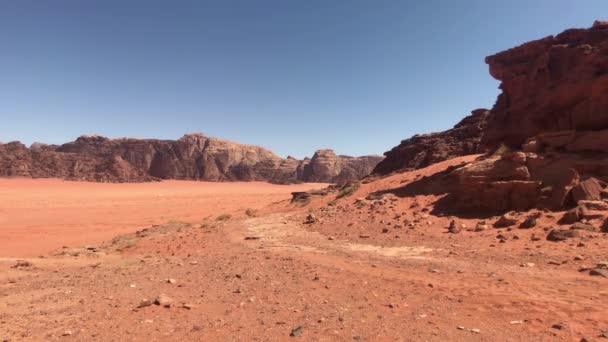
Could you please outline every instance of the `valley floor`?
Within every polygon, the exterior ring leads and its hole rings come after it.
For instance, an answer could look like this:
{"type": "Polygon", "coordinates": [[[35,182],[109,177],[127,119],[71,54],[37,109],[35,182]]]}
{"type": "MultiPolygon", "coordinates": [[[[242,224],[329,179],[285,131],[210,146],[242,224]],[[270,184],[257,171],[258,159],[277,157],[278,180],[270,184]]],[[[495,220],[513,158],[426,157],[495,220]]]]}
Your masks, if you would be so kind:
{"type": "MultiPolygon", "coordinates": [[[[603,331],[608,331],[608,278],[590,276],[578,269],[607,260],[608,240],[604,234],[589,232],[574,240],[556,243],[545,240],[544,226],[555,224],[552,215],[539,219],[539,226],[532,229],[470,231],[465,228],[460,234],[447,234],[447,225],[454,218],[464,227],[474,226],[480,219],[465,219],[433,214],[434,196],[401,197],[388,194],[384,205],[355,205],[357,199],[371,192],[393,189],[471,157],[466,157],[364,184],[352,195],[334,201],[335,193],[315,199],[303,206],[289,204],[289,192],[314,186],[287,187],[283,193],[244,194],[255,200],[250,204],[227,196],[198,199],[186,185],[192,207],[174,202],[166,212],[162,205],[150,204],[148,219],[138,216],[134,198],[125,202],[122,214],[112,205],[103,213],[132,228],[87,240],[63,240],[51,253],[38,249],[45,257],[29,257],[27,248],[3,251],[0,261],[0,340],[13,341],[174,341],[298,341],[561,341],[602,340],[603,331]],[[304,225],[308,213],[313,213],[318,220],[304,225]],[[230,219],[216,220],[221,212],[233,215],[230,219]],[[185,212],[200,206],[200,216],[185,212]],[[504,244],[495,238],[497,233],[506,236],[504,244]],[[404,218],[416,225],[404,225],[404,218]]],[[[13,192],[14,202],[6,201],[6,191],[1,192],[3,215],[9,204],[18,210],[21,196],[35,196],[35,189],[13,192]]],[[[70,216],[56,214],[57,222],[48,215],[49,225],[65,225],[70,216]]],[[[37,208],[28,220],[36,223],[37,208]]],[[[118,185],[98,184],[99,189],[118,185]]]]}

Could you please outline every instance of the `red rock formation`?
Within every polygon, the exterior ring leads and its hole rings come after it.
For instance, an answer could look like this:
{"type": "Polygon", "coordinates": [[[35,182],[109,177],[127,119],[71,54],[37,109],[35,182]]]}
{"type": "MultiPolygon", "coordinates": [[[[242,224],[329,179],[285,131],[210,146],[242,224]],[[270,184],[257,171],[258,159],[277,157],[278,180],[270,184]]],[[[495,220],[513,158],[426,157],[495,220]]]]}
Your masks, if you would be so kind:
{"type": "MultiPolygon", "coordinates": [[[[492,76],[501,82],[502,91],[491,113],[483,140],[484,144],[495,148],[502,143],[518,148],[529,138],[542,133],[561,131],[596,131],[608,129],[608,54],[608,27],[597,22],[591,29],[573,29],[567,30],[558,35],[536,40],[486,58],[492,76]]],[[[602,138],[604,145],[607,139],[602,138]]]]}
{"type": "Polygon", "coordinates": [[[43,177],[54,177],[72,180],[111,182],[137,182],[164,179],[186,179],[216,181],[268,181],[278,183],[291,183],[300,181],[339,182],[356,180],[368,174],[379,160],[378,156],[356,158],[337,156],[330,150],[325,154],[334,156],[333,161],[316,158],[313,167],[305,172],[307,161],[299,161],[291,157],[284,159],[261,147],[236,143],[199,134],[188,134],[177,140],[133,139],[111,139],[99,136],[81,136],[75,141],[59,146],[35,144],[29,149],[21,143],[15,142],[0,145],[0,176],[43,177]]]}
{"type": "Polygon", "coordinates": [[[533,206],[555,209],[574,206],[587,200],[600,200],[608,175],[608,26],[598,21],[592,28],[567,30],[560,34],[531,42],[486,58],[492,76],[501,81],[502,92],[490,113],[482,144],[495,150],[504,143],[502,150],[522,148],[523,152],[505,153],[501,159],[492,158],[478,161],[453,172],[457,180],[452,192],[456,195],[457,203],[465,202],[469,209],[489,211],[503,211],[513,209],[528,209],[533,206]],[[505,176],[498,180],[493,178],[505,158],[510,159],[517,156],[522,169],[516,172],[497,173],[505,176]],[[522,181],[530,183],[523,188],[522,181]]]}
{"type": "Polygon", "coordinates": [[[373,174],[385,175],[398,170],[418,169],[439,162],[456,157],[466,155],[480,153],[482,152],[479,145],[486,119],[489,112],[485,109],[479,109],[472,112],[472,114],[466,117],[451,129],[443,132],[419,135],[416,135],[402,142],[391,150],[385,153],[386,158],[375,167],[373,174]]]}
{"type": "Polygon", "coordinates": [[[312,159],[306,160],[302,163],[300,180],[308,182],[344,183],[359,179],[371,173],[374,168],[384,157],[378,156],[366,156],[360,157],[340,156],[336,155],[334,151],[329,149],[315,151],[312,159]]]}

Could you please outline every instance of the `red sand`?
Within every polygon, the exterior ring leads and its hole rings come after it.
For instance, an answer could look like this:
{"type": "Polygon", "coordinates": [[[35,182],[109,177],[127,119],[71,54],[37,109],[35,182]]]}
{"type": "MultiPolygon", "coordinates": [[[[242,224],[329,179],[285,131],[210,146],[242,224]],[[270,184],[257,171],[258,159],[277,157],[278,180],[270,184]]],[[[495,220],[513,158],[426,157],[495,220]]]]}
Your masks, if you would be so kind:
{"type": "Polygon", "coordinates": [[[277,185],[260,182],[245,182],[225,183],[182,181],[166,181],[154,183],[120,184],[111,184],[80,182],[70,182],[54,179],[0,179],[0,257],[17,257],[36,256],[64,246],[76,246],[86,244],[95,244],[120,234],[132,232],[154,224],[159,224],[174,220],[194,222],[226,213],[235,216],[242,215],[247,208],[257,209],[277,201],[289,199],[291,191],[300,191],[324,187],[324,184],[277,185]]]}
{"type": "Polygon", "coordinates": [[[27,232],[37,232],[41,235],[13,234],[2,226],[1,246],[19,254],[48,250],[63,244],[76,246],[171,220],[198,222],[210,215],[232,213],[236,218],[220,222],[208,221],[203,225],[165,224],[140,233],[119,237],[93,251],[67,249],[56,255],[28,259],[22,268],[16,260],[0,258],[0,340],[23,341],[151,340],[212,341],[240,340],[263,341],[562,341],[601,341],[600,335],[608,332],[608,279],[579,271],[606,261],[608,233],[581,231],[579,237],[557,243],[546,240],[547,227],[568,229],[555,223],[563,213],[542,212],[534,229],[493,228],[496,217],[484,218],[489,226],[483,231],[470,231],[481,219],[435,215],[437,195],[399,196],[399,188],[475,156],[470,156],[439,163],[421,170],[392,175],[363,185],[352,195],[336,200],[336,193],[314,199],[306,205],[288,204],[289,192],[320,185],[282,186],[263,184],[168,182],[157,184],[98,184],[49,181],[1,181],[0,196],[2,215],[10,214],[7,221],[27,232]],[[170,309],[159,305],[141,306],[142,300],[157,298],[161,293],[174,299],[170,309]],[[357,199],[379,190],[388,192],[383,205],[357,199]],[[452,219],[467,226],[458,234],[448,234],[447,227],[452,219]],[[257,217],[244,217],[246,207],[261,208],[257,217]],[[310,211],[321,221],[311,224],[302,224],[310,211]],[[49,241],[48,235],[61,241],[49,241]]]}

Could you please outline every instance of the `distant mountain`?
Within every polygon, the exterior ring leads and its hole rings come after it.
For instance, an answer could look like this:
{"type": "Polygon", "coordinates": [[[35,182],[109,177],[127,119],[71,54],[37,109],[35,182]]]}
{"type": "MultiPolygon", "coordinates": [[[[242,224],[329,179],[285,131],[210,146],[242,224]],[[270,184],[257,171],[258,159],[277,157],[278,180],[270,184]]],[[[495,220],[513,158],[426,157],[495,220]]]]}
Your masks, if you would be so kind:
{"type": "Polygon", "coordinates": [[[275,183],[320,182],[340,183],[354,180],[367,176],[384,157],[370,156],[356,158],[336,155],[332,150],[321,150],[316,152],[312,159],[298,160],[290,157],[283,159],[263,147],[241,144],[196,133],[185,135],[177,140],[137,139],[124,138],[112,139],[96,135],[79,137],[74,141],[59,146],[36,143],[29,148],[18,141],[0,145],[0,176],[9,177],[55,178],[101,182],[142,182],[166,179],[221,181],[266,181],[275,183]]]}

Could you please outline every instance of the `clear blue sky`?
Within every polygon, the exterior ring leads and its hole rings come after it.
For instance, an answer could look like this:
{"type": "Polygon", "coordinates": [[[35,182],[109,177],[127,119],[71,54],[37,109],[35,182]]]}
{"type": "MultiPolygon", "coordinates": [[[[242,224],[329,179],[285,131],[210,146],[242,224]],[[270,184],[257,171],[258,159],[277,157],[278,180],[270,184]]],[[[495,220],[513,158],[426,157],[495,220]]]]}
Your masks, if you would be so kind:
{"type": "Polygon", "coordinates": [[[252,0],[182,1],[76,0],[72,1],[0,0],[0,141],[20,140],[28,144],[34,141],[57,143],[67,142],[82,134],[96,133],[112,137],[178,138],[186,132],[201,131],[209,135],[264,146],[281,155],[305,156],[320,148],[332,148],[345,155],[380,154],[411,135],[449,128],[474,108],[491,107],[498,93],[498,83],[489,76],[484,56],[573,27],[588,27],[602,14],[608,17],[608,0],[519,0],[515,1],[465,0],[384,1],[380,0],[252,0]]]}

